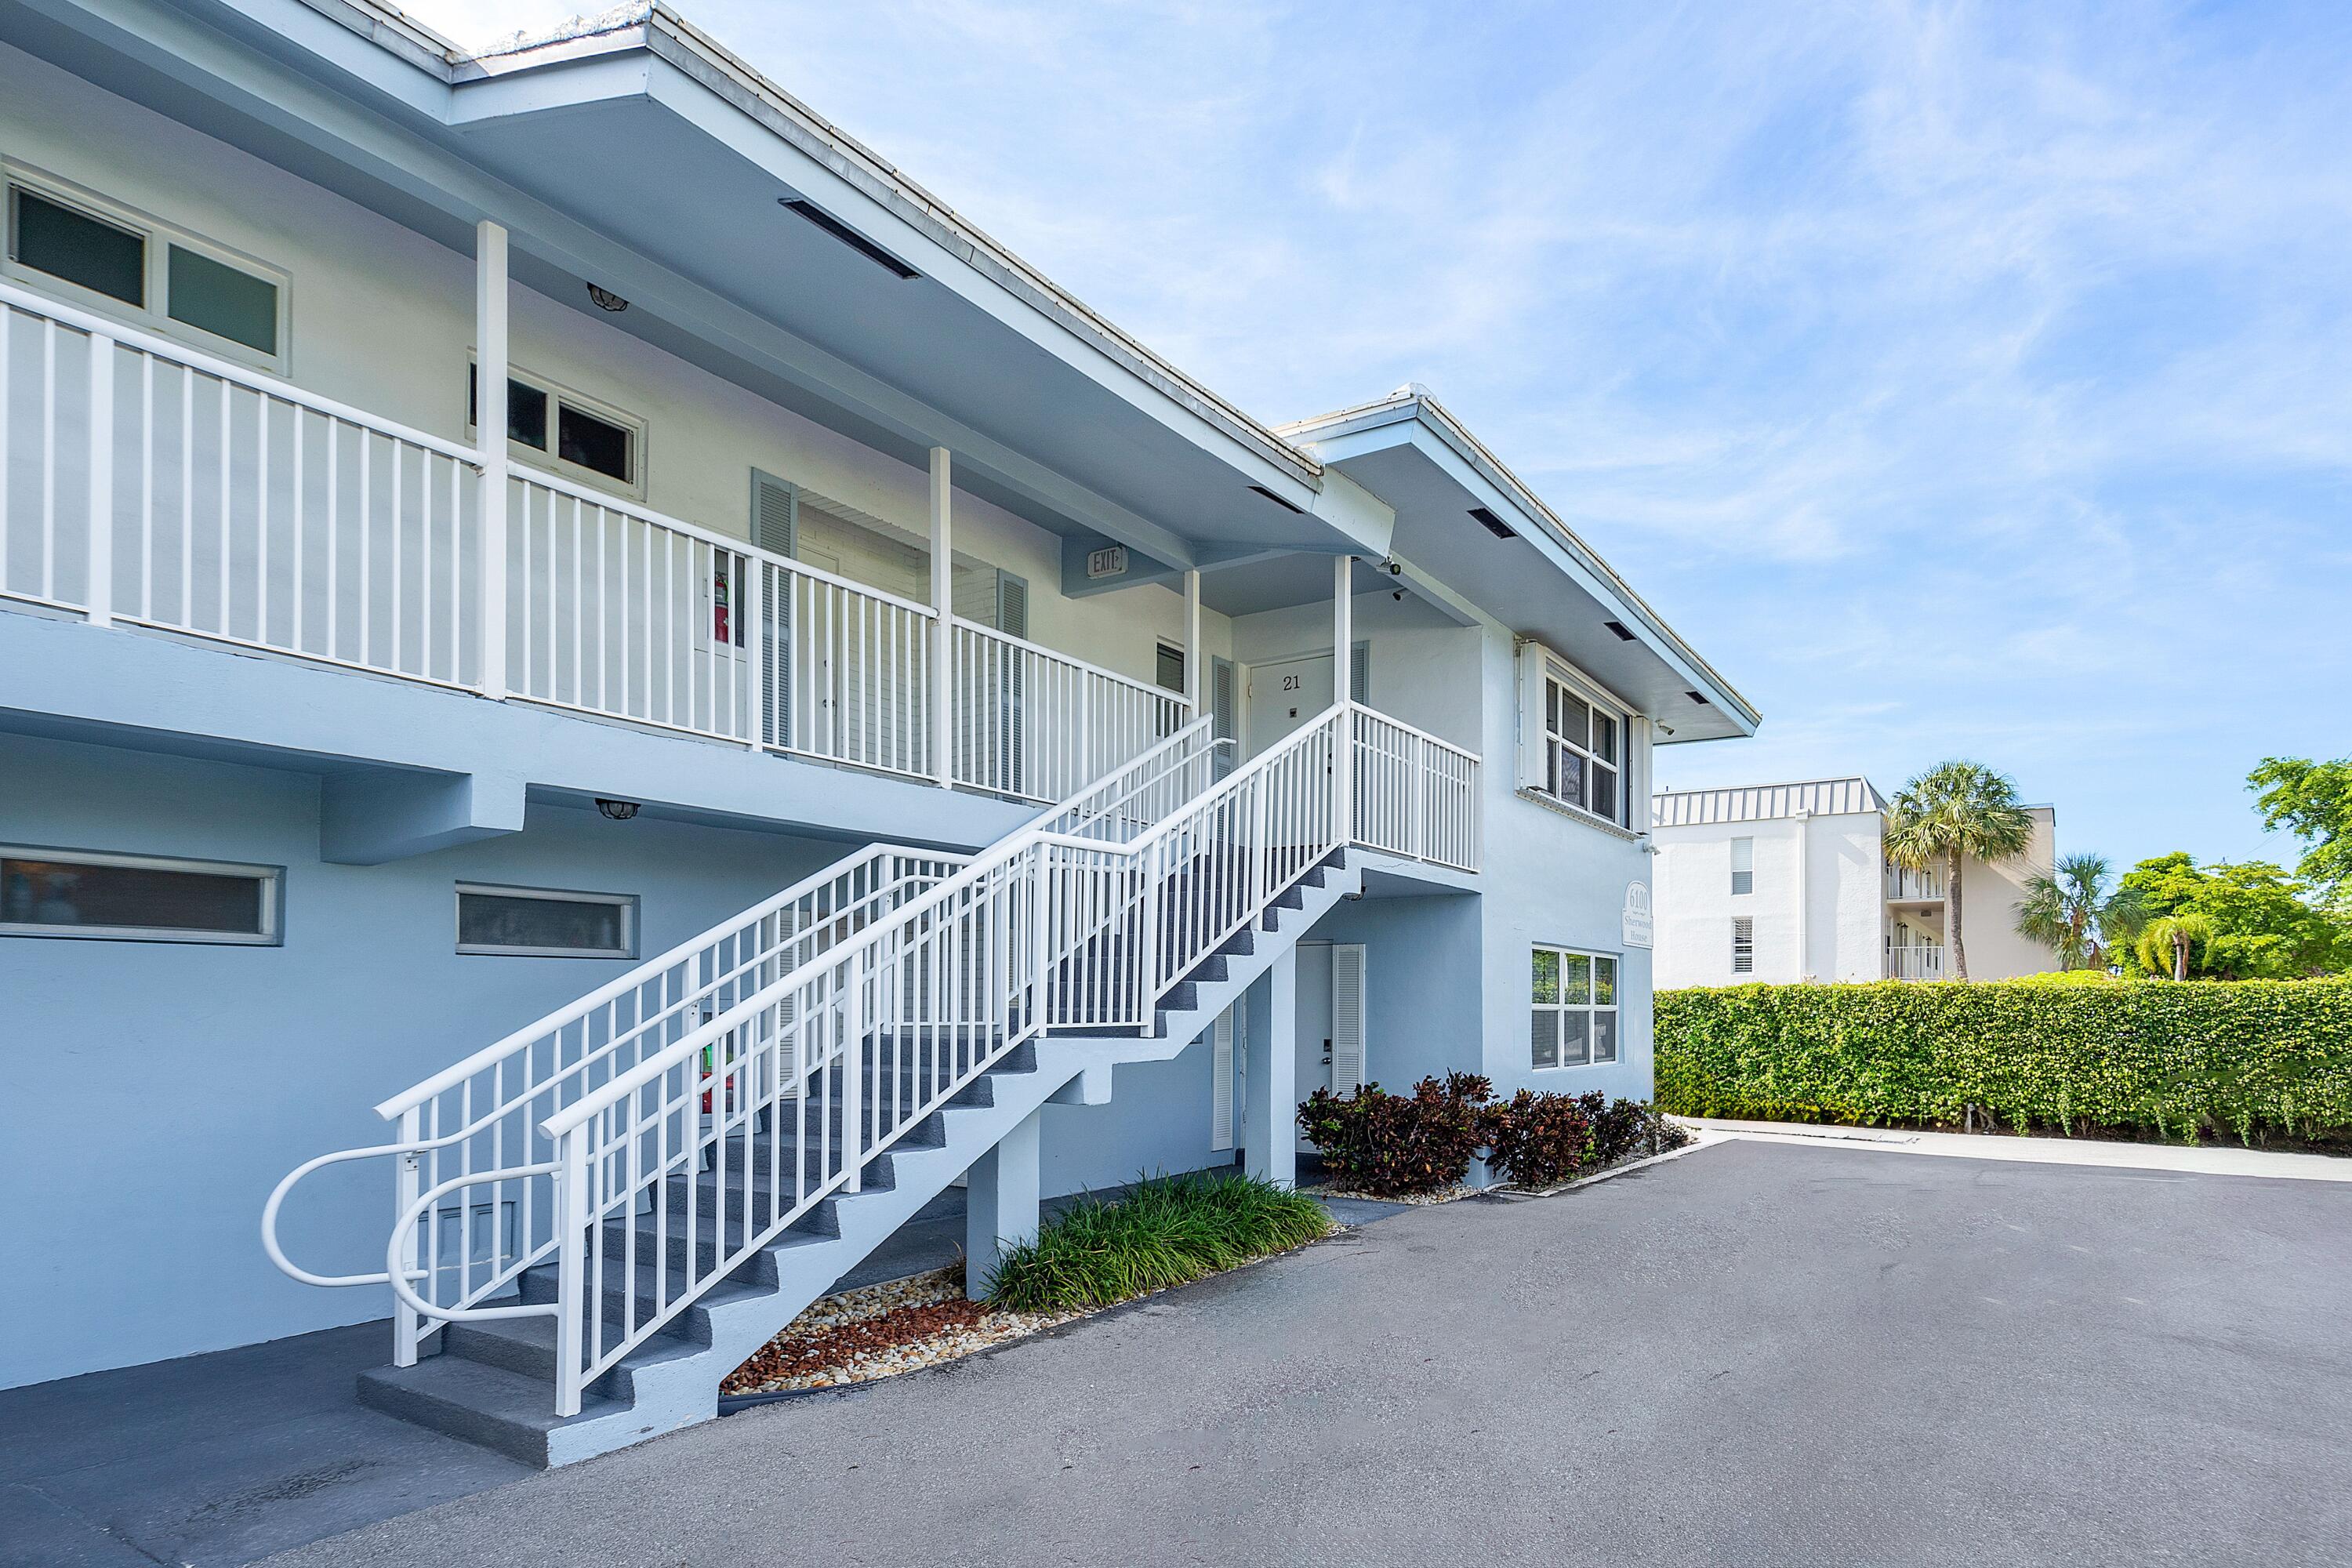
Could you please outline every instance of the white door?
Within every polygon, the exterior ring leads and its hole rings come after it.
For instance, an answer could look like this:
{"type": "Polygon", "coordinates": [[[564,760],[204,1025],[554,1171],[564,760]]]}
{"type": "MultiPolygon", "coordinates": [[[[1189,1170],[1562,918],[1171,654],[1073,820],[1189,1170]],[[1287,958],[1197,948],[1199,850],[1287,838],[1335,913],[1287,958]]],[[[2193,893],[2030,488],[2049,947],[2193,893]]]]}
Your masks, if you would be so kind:
{"type": "MultiPolygon", "coordinates": [[[[1302,1104],[1316,1089],[1330,1088],[1332,946],[1327,942],[1302,942],[1297,950],[1296,1011],[1296,1095],[1302,1104]]],[[[1312,1152],[1313,1144],[1301,1135],[1297,1142],[1299,1152],[1312,1152]]]]}
{"type": "Polygon", "coordinates": [[[1250,668],[1246,741],[1253,756],[1265,749],[1330,707],[1336,694],[1332,656],[1327,654],[1254,666],[1250,668]]]}

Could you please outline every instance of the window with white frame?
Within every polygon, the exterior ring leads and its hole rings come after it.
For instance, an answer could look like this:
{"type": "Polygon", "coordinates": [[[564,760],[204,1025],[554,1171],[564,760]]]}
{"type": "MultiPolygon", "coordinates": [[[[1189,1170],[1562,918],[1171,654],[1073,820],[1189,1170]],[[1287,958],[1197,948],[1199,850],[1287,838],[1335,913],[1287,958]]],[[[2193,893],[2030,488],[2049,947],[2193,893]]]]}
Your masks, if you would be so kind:
{"type": "Polygon", "coordinates": [[[1559,666],[1548,660],[1543,678],[1542,736],[1535,787],[1562,805],[1615,825],[1626,824],[1629,805],[1624,785],[1626,714],[1570,676],[1559,666]]]}
{"type": "Polygon", "coordinates": [[[19,280],[59,290],[69,299],[231,357],[283,371],[288,331],[287,276],[282,270],[60,180],[8,163],[5,173],[5,274],[19,280]]]}
{"type": "Polygon", "coordinates": [[[462,954],[607,958],[636,956],[637,899],[628,895],[459,883],[457,888],[457,952],[462,954]]]}
{"type": "Polygon", "coordinates": [[[1539,945],[1531,950],[1530,1065],[1537,1069],[1604,1064],[1618,1059],[1618,960],[1616,956],[1539,945]]]}
{"type": "Polygon", "coordinates": [[[1754,840],[1752,837],[1742,837],[1730,839],[1730,893],[1735,896],[1753,894],[1754,887],[1754,840]]]}
{"type": "Polygon", "coordinates": [[[1753,973],[1755,952],[1753,918],[1738,917],[1732,921],[1731,967],[1734,973],[1753,973]]]}
{"type": "MultiPolygon", "coordinates": [[[[641,492],[645,427],[642,421],[529,374],[513,371],[508,383],[508,430],[510,445],[544,457],[560,471],[641,492]]],[[[478,383],[474,366],[467,367],[466,428],[470,438],[478,423],[478,383]]]]}
{"type": "Polygon", "coordinates": [[[0,935],[268,945],[279,942],[283,870],[277,868],[90,851],[0,847],[0,935]]]}

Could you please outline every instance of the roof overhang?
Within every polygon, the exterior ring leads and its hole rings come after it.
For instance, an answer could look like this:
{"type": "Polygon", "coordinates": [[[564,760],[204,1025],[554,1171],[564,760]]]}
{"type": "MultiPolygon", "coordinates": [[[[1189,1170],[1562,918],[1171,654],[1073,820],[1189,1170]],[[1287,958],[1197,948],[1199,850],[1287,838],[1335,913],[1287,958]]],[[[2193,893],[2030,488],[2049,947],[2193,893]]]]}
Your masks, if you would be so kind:
{"type": "Polygon", "coordinates": [[[1393,554],[1436,579],[1517,633],[1552,647],[1658,723],[1662,743],[1753,735],[1761,719],[1753,707],[1701,658],[1594,552],[1424,389],[1415,384],[1372,404],[1281,427],[1279,432],[1394,508],[1393,554]],[[1500,539],[1471,512],[1483,507],[1515,535],[1500,539]]]}
{"type": "Polygon", "coordinates": [[[1351,487],[1329,485],[1318,463],[1122,333],[889,166],[662,6],[629,7],[562,40],[469,60],[387,8],[345,0],[10,0],[0,4],[0,37],[466,252],[483,216],[506,224],[518,280],[867,444],[918,465],[933,445],[954,452],[960,486],[1067,538],[1106,538],[1171,568],[1255,550],[1385,551],[1389,519],[1351,487]],[[798,199],[914,273],[905,278],[782,203],[798,199]],[[625,313],[602,316],[587,300],[591,282],[629,300],[625,313]]]}

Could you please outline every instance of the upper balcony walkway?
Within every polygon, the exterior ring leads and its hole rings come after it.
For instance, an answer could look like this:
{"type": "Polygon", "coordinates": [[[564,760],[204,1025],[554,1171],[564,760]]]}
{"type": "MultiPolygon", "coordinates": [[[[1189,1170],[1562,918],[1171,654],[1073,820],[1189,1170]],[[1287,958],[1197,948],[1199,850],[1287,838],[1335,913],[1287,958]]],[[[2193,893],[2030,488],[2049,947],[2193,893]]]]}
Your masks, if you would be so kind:
{"type": "Polygon", "coordinates": [[[501,508],[488,507],[484,460],[475,448],[405,426],[15,287],[0,283],[0,597],[415,684],[533,704],[684,736],[1041,804],[1060,798],[1176,731],[1193,713],[1186,697],[958,616],[940,637],[939,611],[546,472],[509,468],[501,508]]]}

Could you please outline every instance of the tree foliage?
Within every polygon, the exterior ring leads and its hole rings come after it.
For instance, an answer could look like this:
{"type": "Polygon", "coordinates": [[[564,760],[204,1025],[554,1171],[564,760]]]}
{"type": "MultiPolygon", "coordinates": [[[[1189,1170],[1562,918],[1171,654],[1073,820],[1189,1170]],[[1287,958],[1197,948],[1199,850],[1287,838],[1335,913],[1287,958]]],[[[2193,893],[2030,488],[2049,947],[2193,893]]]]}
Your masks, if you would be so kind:
{"type": "Polygon", "coordinates": [[[2274,757],[2267,759],[2249,774],[2248,786],[2255,791],[2265,829],[2288,828],[2308,847],[2298,864],[2297,874],[2318,889],[2325,900],[2339,906],[2352,906],[2352,758],[2326,762],[2274,757]]]}
{"type": "Polygon", "coordinates": [[[2032,824],[2010,778],[1980,764],[1958,759],[1940,763],[1911,780],[1891,801],[1885,833],[1885,853],[1898,865],[1922,870],[1940,863],[1946,870],[1948,937],[1955,976],[1968,978],[1964,939],[1962,868],[1967,858],[1988,863],[2008,859],[2024,851],[2031,843],[2032,824]]]}
{"type": "Polygon", "coordinates": [[[2352,971],[2352,919],[2308,900],[2306,885],[2270,862],[2221,863],[2200,868],[2186,852],[2177,852],[2141,862],[2121,879],[2121,889],[2135,896],[2151,924],[2137,942],[2119,952],[2127,973],[2169,978],[2185,942],[2187,977],[2232,980],[2299,978],[2352,971]]]}
{"type": "Polygon", "coordinates": [[[2035,873],[2025,880],[2026,896],[2019,909],[2016,929],[2020,934],[2054,950],[2064,970],[2104,969],[2111,963],[2111,951],[2127,946],[2137,939],[2147,918],[2137,892],[2112,885],[2108,860],[2094,853],[2060,858],[2053,873],[2035,873]]]}

